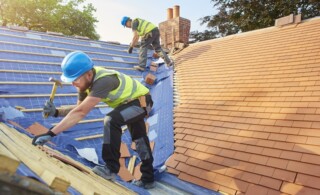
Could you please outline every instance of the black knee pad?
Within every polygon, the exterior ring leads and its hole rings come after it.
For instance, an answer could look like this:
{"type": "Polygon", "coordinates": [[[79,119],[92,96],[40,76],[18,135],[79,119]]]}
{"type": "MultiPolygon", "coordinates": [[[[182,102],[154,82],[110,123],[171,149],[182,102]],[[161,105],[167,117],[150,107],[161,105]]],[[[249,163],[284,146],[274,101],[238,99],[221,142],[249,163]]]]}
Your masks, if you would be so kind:
{"type": "Polygon", "coordinates": [[[145,137],[142,137],[140,138],[136,140],[135,139],[136,149],[137,153],[138,153],[141,160],[147,160],[151,158],[150,150],[150,146],[148,146],[144,138],[145,137]]]}
{"type": "Polygon", "coordinates": [[[104,128],[103,143],[106,144],[110,144],[111,135],[110,131],[111,127],[110,126],[110,122],[112,119],[113,118],[107,115],[104,119],[104,128]]]}

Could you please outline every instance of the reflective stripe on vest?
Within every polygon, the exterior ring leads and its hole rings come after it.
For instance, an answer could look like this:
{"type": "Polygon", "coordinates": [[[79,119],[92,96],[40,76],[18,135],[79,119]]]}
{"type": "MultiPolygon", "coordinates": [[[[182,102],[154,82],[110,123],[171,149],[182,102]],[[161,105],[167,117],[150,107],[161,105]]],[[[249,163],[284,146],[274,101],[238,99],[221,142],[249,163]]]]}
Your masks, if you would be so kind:
{"type": "Polygon", "coordinates": [[[155,28],[156,28],[156,26],[150,22],[147,21],[139,18],[134,19],[139,21],[139,24],[137,28],[138,35],[142,37],[144,36],[155,28]]]}
{"type": "Polygon", "coordinates": [[[105,69],[105,68],[98,67],[94,67],[95,71],[96,69],[96,74],[93,82],[100,78],[104,76],[111,75],[116,75],[118,78],[120,83],[117,89],[111,91],[106,98],[102,99],[102,101],[109,105],[111,107],[116,107],[124,102],[128,100],[135,99],[139,97],[148,93],[150,91],[146,87],[139,82],[132,78],[117,71],[105,69]]]}

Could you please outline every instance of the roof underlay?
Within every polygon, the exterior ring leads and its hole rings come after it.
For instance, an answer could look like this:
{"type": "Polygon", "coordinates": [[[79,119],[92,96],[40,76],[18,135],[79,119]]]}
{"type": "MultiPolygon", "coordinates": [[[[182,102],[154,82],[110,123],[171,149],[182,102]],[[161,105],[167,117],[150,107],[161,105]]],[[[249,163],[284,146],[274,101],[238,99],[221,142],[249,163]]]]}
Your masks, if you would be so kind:
{"type": "Polygon", "coordinates": [[[175,153],[167,163],[170,172],[175,174],[181,179],[215,190],[231,194],[250,194],[254,195],[285,194],[320,194],[320,59],[320,18],[318,17],[300,23],[279,27],[272,27],[194,44],[185,49],[175,56],[175,87],[177,104],[174,110],[175,153]]]}
{"type": "MultiPolygon", "coordinates": [[[[101,157],[102,133],[104,115],[112,109],[101,103],[75,126],[53,138],[51,143],[40,149],[30,144],[33,136],[47,131],[53,125],[57,124],[62,118],[49,117],[44,119],[42,115],[42,107],[49,98],[53,84],[47,80],[51,77],[59,80],[61,73],[60,64],[65,55],[76,50],[81,50],[85,52],[93,59],[95,66],[100,66],[127,74],[141,82],[149,88],[154,101],[153,109],[146,123],[149,133],[150,144],[153,149],[155,172],[158,174],[161,167],[167,159],[173,152],[173,102],[172,69],[152,57],[153,51],[148,51],[148,66],[152,61],[158,63],[158,69],[154,72],[148,69],[143,73],[135,70],[131,67],[138,63],[138,51],[135,47],[132,55],[127,53],[128,45],[124,45],[100,41],[96,41],[73,37],[69,37],[31,31],[23,31],[4,27],[0,27],[0,157],[0,195],[1,193],[3,179],[9,180],[3,173],[11,175],[16,173],[20,175],[35,178],[49,186],[53,189],[61,192],[66,191],[71,194],[131,194],[135,192],[141,194],[150,194],[147,190],[133,186],[129,181],[141,177],[140,168],[141,159],[137,158],[132,164],[134,156],[138,156],[132,143],[130,134],[124,125],[123,130],[120,162],[121,166],[116,183],[104,180],[92,173],[91,168],[97,164],[104,164],[101,157]],[[151,73],[156,76],[156,80],[152,86],[144,82],[147,73],[151,73]]],[[[77,100],[77,94],[75,88],[69,83],[63,83],[63,88],[58,87],[54,100],[56,107],[74,105],[77,100]]],[[[161,190],[156,189],[156,193],[163,194],[161,190]]],[[[10,178],[15,181],[14,177],[10,178]]]]}

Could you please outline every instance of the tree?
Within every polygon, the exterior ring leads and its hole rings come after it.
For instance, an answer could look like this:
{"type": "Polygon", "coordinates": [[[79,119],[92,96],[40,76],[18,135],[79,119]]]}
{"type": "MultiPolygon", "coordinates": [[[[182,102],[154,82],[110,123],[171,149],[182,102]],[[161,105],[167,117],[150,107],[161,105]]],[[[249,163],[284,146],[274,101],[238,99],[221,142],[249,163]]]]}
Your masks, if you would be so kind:
{"type": "Polygon", "coordinates": [[[302,14],[302,19],[306,19],[314,17],[320,15],[320,3],[315,0],[314,1],[308,0],[292,0],[288,1],[280,0],[267,0],[263,1],[253,0],[214,0],[210,1],[213,2],[219,13],[211,16],[206,16],[200,19],[201,25],[206,24],[209,29],[213,32],[219,37],[221,37],[241,32],[245,32],[263,28],[269,27],[274,25],[276,19],[282,17],[292,14],[302,14]]]}
{"type": "Polygon", "coordinates": [[[208,40],[212,39],[217,38],[217,33],[213,31],[205,30],[204,32],[200,32],[196,31],[190,32],[189,39],[190,37],[189,43],[202,42],[200,41],[208,40]]]}
{"type": "Polygon", "coordinates": [[[98,40],[100,37],[95,30],[95,23],[99,21],[92,15],[96,10],[92,4],[84,5],[80,7],[86,0],[15,0],[0,0],[0,22],[2,26],[13,25],[25,26],[30,30],[45,32],[47,31],[60,32],[66,35],[76,35],[85,36],[93,39],[98,40]]]}

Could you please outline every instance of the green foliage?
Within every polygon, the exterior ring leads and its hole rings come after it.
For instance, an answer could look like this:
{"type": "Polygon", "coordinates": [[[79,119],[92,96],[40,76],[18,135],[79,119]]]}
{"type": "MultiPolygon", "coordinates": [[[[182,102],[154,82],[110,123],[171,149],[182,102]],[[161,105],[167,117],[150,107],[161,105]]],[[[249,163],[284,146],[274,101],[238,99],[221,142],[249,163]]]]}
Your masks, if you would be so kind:
{"type": "Polygon", "coordinates": [[[189,43],[202,42],[200,41],[208,40],[212,39],[217,38],[217,33],[213,31],[204,30],[206,31],[202,32],[194,31],[190,33],[190,39],[189,43]]]}
{"type": "Polygon", "coordinates": [[[263,1],[253,0],[212,0],[213,3],[218,12],[216,15],[206,16],[200,19],[202,25],[206,24],[209,29],[217,36],[215,37],[221,37],[238,33],[243,32],[269,27],[274,25],[276,19],[282,17],[292,14],[302,14],[302,19],[306,19],[314,17],[320,15],[320,3],[315,0],[268,0],[263,1]]]}
{"type": "Polygon", "coordinates": [[[101,37],[95,32],[95,23],[99,21],[92,15],[96,10],[92,4],[84,5],[82,7],[78,6],[84,4],[85,0],[0,0],[0,22],[2,26],[13,25],[25,26],[32,30],[44,32],[48,31],[59,32],[70,36],[74,35],[85,36],[97,40],[101,37]]]}

